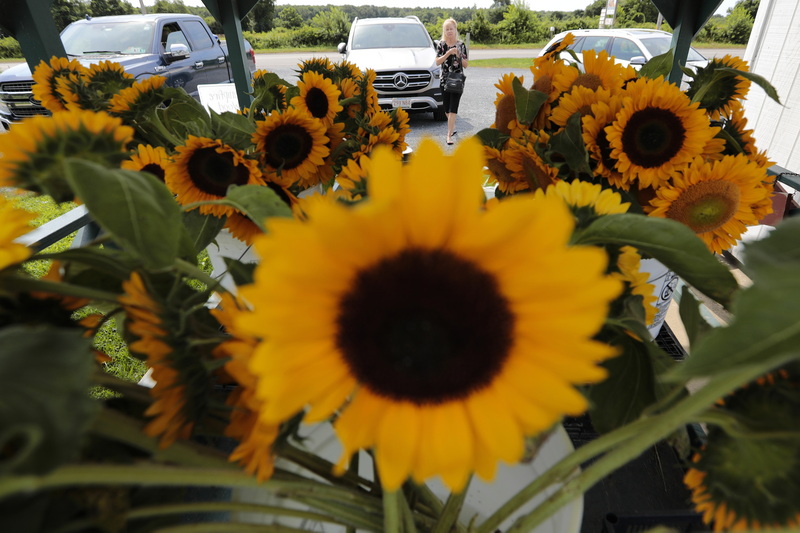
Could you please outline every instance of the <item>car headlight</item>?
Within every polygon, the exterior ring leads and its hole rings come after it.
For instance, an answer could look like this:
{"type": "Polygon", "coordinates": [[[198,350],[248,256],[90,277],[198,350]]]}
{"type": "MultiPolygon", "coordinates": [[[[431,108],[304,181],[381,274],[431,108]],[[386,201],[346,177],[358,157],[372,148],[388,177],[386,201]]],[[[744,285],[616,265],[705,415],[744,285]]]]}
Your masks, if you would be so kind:
{"type": "Polygon", "coordinates": [[[437,67],[432,71],[434,77],[439,77],[441,73],[441,67],[437,67]]]}

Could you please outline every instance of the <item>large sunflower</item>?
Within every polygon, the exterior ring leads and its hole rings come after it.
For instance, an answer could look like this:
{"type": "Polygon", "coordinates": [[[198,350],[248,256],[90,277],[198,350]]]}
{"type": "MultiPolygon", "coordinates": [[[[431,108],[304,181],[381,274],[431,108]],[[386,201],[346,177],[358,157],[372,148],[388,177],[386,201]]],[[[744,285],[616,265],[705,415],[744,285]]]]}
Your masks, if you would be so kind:
{"type": "MultiPolygon", "coordinates": [[[[241,151],[224,144],[221,140],[217,140],[189,135],[185,145],[176,148],[177,153],[174,157],[174,161],[166,166],[165,182],[169,189],[174,193],[179,204],[184,205],[202,201],[217,200],[225,197],[228,189],[231,185],[263,185],[264,183],[256,161],[248,157],[241,151]]],[[[236,212],[235,207],[219,205],[202,205],[198,207],[201,213],[217,216],[226,216],[236,212]]]]}
{"type": "Polygon", "coordinates": [[[16,264],[24,260],[31,255],[31,251],[27,246],[15,242],[15,240],[31,230],[30,222],[36,217],[27,211],[16,208],[13,203],[0,196],[0,271],[8,266],[16,264]]]}
{"type": "Polygon", "coordinates": [[[343,109],[339,102],[341,91],[332,81],[320,74],[312,71],[304,72],[297,84],[299,95],[292,98],[290,105],[320,120],[328,127],[332,123],[337,113],[343,109]]]}
{"type": "Polygon", "coordinates": [[[64,77],[80,77],[87,69],[76,60],[70,60],[53,56],[48,64],[42,60],[34,70],[33,76],[34,84],[32,88],[33,97],[41,102],[43,107],[54,113],[66,110],[68,101],[60,91],[58,80],[64,77]]]}
{"type": "Polygon", "coordinates": [[[298,110],[289,108],[283,113],[273,112],[264,120],[259,122],[255,132],[252,137],[252,141],[261,155],[262,162],[268,174],[268,179],[288,188],[297,182],[312,180],[319,166],[324,164],[324,160],[330,153],[325,126],[323,122],[298,110]]]}
{"type": "Polygon", "coordinates": [[[438,473],[451,489],[461,490],[472,470],[485,479],[492,479],[499,459],[514,464],[524,454],[524,437],[547,429],[564,415],[584,412],[588,402],[572,385],[600,381],[606,373],[596,363],[613,355],[610,347],[591,339],[604,322],[609,301],[619,293],[620,283],[604,276],[607,258],[602,249],[568,246],[574,220],[562,201],[525,197],[500,203],[491,211],[482,211],[483,160],[478,140],[466,139],[449,158],[433,140],[426,139],[406,165],[384,150],[374,155],[369,176],[370,199],[351,208],[332,202],[314,203],[307,222],[270,220],[268,233],[254,245],[263,260],[256,269],[254,285],[242,288],[242,297],[253,305],[252,312],[241,314],[236,325],[262,339],[249,368],[258,376],[258,397],[264,402],[261,415],[264,423],[280,423],[308,405],[307,422],[323,421],[338,413],[334,428],[344,447],[340,469],[359,448],[373,448],[383,488],[395,491],[409,476],[420,482],[438,473]],[[326,264],[326,276],[320,276],[319,264],[326,264]]]}
{"type": "Polygon", "coordinates": [[[669,185],[656,188],[656,197],[650,201],[651,207],[646,208],[651,216],[670,218],[685,224],[697,234],[713,252],[719,253],[733,246],[749,225],[757,224],[757,218],[752,209],[770,194],[761,183],[769,181],[765,170],[743,155],[725,156],[722,160],[707,162],[700,158],[696,159],[680,173],[676,173],[669,185]]]}
{"type": "Polygon", "coordinates": [[[616,168],[630,179],[637,179],[639,188],[658,185],[668,180],[672,172],[704,152],[707,144],[720,129],[710,126],[707,115],[676,86],[660,77],[656,79],[641,78],[627,85],[622,108],[614,122],[605,129],[612,150],[611,157],[617,160],[616,168]]]}
{"type": "Polygon", "coordinates": [[[56,202],[73,200],[74,196],[65,178],[63,161],[67,158],[79,158],[117,169],[128,154],[127,145],[133,138],[134,129],[124,125],[120,119],[103,112],[77,110],[59,112],[50,117],[44,116],[33,117],[17,125],[4,135],[3,147],[0,153],[0,186],[13,186],[51,195],[56,202]]]}

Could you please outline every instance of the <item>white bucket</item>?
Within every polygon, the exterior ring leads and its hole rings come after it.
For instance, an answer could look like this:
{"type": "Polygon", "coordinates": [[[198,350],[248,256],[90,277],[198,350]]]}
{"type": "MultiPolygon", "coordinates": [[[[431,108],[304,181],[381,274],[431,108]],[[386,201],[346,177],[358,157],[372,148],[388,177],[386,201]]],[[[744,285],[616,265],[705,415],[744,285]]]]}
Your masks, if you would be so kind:
{"type": "Polygon", "coordinates": [[[657,297],[655,304],[657,312],[652,324],[648,324],[648,330],[654,339],[658,335],[665,321],[668,310],[679,281],[678,276],[659,261],[654,259],[642,259],[640,270],[649,273],[648,282],[654,286],[653,294],[657,297]]]}

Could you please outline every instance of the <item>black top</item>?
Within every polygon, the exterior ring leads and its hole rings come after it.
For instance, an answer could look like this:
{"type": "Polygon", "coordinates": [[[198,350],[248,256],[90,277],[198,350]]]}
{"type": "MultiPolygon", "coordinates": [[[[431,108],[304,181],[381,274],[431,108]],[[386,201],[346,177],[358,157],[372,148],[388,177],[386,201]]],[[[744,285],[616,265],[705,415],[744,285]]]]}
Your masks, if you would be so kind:
{"type": "MultiPolygon", "coordinates": [[[[466,46],[460,39],[456,44],[460,53],[449,57],[442,63],[440,78],[445,81],[449,72],[463,72],[463,67],[461,59],[461,55],[468,59],[468,55],[466,46]]],[[[442,56],[451,48],[443,39],[438,43],[436,52],[438,57],[442,56]]]]}

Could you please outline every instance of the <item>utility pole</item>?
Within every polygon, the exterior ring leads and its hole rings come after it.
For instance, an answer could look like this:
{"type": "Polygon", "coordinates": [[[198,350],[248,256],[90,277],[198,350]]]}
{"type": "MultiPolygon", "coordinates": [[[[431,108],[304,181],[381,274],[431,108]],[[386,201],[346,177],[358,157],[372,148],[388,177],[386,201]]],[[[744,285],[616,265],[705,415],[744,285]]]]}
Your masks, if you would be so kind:
{"type": "Polygon", "coordinates": [[[147,14],[146,5],[145,7],[144,0],[139,0],[140,8],[142,14],[145,15],[147,14]]]}

